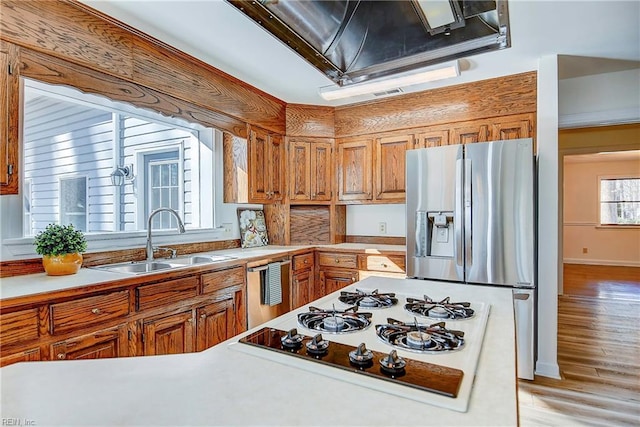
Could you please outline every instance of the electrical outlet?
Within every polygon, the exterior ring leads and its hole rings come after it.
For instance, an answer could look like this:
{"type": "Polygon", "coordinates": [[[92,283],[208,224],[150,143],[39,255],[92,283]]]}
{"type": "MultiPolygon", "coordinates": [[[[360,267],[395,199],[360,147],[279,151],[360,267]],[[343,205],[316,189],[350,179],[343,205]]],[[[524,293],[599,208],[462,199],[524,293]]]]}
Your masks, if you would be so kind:
{"type": "Polygon", "coordinates": [[[384,234],[386,234],[386,222],[379,222],[379,233],[384,234]]]}
{"type": "Polygon", "coordinates": [[[229,233],[232,231],[232,223],[223,223],[222,226],[224,230],[224,232],[229,233]]]}
{"type": "Polygon", "coordinates": [[[583,249],[582,247],[582,252],[583,254],[587,254],[588,252],[588,248],[584,247],[583,249]]]}

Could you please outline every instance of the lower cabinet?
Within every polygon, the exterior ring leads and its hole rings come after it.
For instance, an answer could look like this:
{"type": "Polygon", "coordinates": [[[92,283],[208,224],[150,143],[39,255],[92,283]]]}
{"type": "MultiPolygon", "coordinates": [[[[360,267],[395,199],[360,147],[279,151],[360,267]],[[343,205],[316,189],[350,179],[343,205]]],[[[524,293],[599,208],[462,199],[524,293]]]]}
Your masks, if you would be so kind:
{"type": "Polygon", "coordinates": [[[143,331],[142,340],[145,356],[150,355],[178,354],[192,352],[194,351],[194,325],[193,312],[190,308],[189,310],[169,315],[162,315],[143,320],[143,331]]]}
{"type": "Polygon", "coordinates": [[[39,347],[35,347],[20,351],[21,352],[7,354],[0,357],[0,367],[11,364],[20,362],[33,361],[38,361],[42,360],[41,351],[39,347]]]}
{"type": "Polygon", "coordinates": [[[129,356],[129,337],[127,324],[123,324],[114,327],[103,329],[93,333],[87,334],[57,342],[51,345],[51,360],[63,360],[92,359],[118,357],[129,356]]]}
{"type": "Polygon", "coordinates": [[[339,290],[358,281],[358,271],[354,270],[329,268],[324,268],[319,271],[320,290],[324,296],[326,295],[339,290]]]}
{"type": "Polygon", "coordinates": [[[202,351],[212,346],[224,341],[234,335],[235,329],[234,302],[232,297],[221,301],[215,302],[199,308],[196,311],[196,331],[197,336],[196,351],[202,351]]]}
{"type": "Polygon", "coordinates": [[[305,271],[298,272],[293,275],[292,284],[292,309],[295,309],[307,304],[314,300],[314,270],[303,270],[305,271]]]}

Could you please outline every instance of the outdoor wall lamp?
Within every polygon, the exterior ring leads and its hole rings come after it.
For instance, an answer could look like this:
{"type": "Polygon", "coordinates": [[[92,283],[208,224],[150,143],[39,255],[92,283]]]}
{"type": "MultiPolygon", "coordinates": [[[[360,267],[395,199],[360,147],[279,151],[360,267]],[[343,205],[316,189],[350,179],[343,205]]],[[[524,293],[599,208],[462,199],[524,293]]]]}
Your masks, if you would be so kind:
{"type": "Polygon", "coordinates": [[[124,166],[119,166],[110,174],[112,185],[115,186],[120,186],[124,185],[125,180],[133,180],[134,176],[133,175],[133,165],[128,165],[124,166]]]}

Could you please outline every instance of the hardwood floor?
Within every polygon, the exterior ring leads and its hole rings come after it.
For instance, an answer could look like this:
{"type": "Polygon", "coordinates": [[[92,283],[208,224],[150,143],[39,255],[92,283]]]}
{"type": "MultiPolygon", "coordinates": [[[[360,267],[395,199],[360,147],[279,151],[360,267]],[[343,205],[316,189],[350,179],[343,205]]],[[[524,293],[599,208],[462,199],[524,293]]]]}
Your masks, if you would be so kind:
{"type": "Polygon", "coordinates": [[[558,359],[562,380],[536,377],[534,381],[519,380],[519,399],[520,421],[521,426],[538,426],[593,425],[597,426],[640,425],[640,268],[591,266],[565,264],[564,269],[564,295],[558,297],[558,359]]]}

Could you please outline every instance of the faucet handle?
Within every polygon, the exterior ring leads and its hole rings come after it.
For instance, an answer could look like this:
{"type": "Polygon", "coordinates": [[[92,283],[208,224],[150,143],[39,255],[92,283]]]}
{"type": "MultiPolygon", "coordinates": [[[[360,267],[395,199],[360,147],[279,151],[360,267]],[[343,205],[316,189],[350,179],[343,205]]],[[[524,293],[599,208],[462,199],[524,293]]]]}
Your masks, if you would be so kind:
{"type": "Polygon", "coordinates": [[[161,251],[166,251],[170,252],[170,254],[169,258],[171,258],[172,259],[177,257],[177,250],[172,248],[164,247],[155,247],[153,252],[163,250],[161,251]]]}

